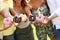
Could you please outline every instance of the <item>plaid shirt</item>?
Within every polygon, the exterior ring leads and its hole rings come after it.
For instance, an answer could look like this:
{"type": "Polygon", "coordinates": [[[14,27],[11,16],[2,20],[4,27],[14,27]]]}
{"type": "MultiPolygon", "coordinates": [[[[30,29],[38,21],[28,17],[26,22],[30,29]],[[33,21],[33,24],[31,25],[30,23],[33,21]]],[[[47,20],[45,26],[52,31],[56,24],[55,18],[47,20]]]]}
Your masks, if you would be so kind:
{"type": "MultiPolygon", "coordinates": [[[[36,33],[39,40],[47,40],[47,34],[48,34],[50,38],[54,36],[55,35],[53,29],[53,25],[51,21],[50,22],[49,21],[47,25],[42,24],[38,22],[34,24],[36,28],[36,33]]],[[[40,11],[42,13],[43,13],[44,16],[49,16],[50,15],[49,11],[47,7],[43,2],[40,8],[35,8],[37,9],[32,8],[32,10],[31,10],[33,15],[38,16],[40,11]]]]}

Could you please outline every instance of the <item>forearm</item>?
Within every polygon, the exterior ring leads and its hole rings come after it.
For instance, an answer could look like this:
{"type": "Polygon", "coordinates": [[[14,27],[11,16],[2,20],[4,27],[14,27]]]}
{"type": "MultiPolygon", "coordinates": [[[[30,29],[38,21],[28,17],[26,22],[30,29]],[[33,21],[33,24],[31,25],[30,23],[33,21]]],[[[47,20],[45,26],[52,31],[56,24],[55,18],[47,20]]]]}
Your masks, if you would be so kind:
{"type": "Polygon", "coordinates": [[[52,20],[56,18],[57,17],[59,16],[55,13],[54,13],[52,14],[48,17],[50,21],[51,20],[52,20]]]}
{"type": "Polygon", "coordinates": [[[26,12],[28,16],[32,15],[30,8],[27,6],[25,8],[25,12],[26,12]]]}
{"type": "Polygon", "coordinates": [[[10,26],[6,27],[4,27],[0,29],[0,32],[5,30],[9,28],[10,26]]]}
{"type": "Polygon", "coordinates": [[[17,15],[16,11],[12,8],[9,9],[12,15],[15,16],[17,15]]]}
{"type": "Polygon", "coordinates": [[[1,11],[0,10],[0,14],[4,17],[11,17],[11,15],[9,11],[10,10],[4,9],[1,11]]]}

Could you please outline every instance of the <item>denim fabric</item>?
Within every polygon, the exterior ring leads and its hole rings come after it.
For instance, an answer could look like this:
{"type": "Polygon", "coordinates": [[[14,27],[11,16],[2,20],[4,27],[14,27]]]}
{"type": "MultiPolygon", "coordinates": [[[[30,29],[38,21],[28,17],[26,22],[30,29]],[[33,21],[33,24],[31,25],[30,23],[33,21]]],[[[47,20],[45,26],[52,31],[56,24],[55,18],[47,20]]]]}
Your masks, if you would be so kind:
{"type": "Polygon", "coordinates": [[[60,40],[60,29],[56,29],[56,26],[54,26],[54,30],[57,40],[60,40]]]}
{"type": "Polygon", "coordinates": [[[14,38],[14,34],[6,36],[3,36],[3,40],[16,40],[14,38]]]}

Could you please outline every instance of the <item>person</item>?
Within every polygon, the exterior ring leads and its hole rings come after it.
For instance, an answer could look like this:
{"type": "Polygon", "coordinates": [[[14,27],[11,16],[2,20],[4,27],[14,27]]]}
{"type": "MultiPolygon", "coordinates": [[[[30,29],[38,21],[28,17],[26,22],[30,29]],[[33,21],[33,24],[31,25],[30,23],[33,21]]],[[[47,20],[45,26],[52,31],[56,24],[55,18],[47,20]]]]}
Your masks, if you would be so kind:
{"type": "MultiPolygon", "coordinates": [[[[45,37],[47,36],[45,34],[43,35],[43,38],[41,37],[42,36],[42,33],[46,33],[49,34],[50,32],[52,32],[50,35],[52,36],[50,36],[51,40],[52,40],[52,38],[54,37],[54,31],[53,31],[53,28],[51,27],[51,30],[49,30],[49,28],[46,27],[49,31],[48,33],[47,30],[44,28],[44,26],[49,26],[49,25],[43,25],[42,23],[41,26],[40,25],[38,25],[39,23],[37,25],[35,25],[36,26],[37,35],[39,40],[46,40],[46,38],[45,37]],[[41,29],[45,29],[45,30],[41,30],[41,29]],[[38,28],[41,27],[41,29],[38,28]],[[42,32],[40,33],[40,31],[42,32]],[[42,25],[43,25],[43,28],[42,25]],[[38,27],[38,26],[40,26],[38,27]],[[38,25],[38,26],[37,25],[38,25]],[[41,35],[40,35],[41,34],[41,35]],[[44,36],[45,36],[45,37],[44,36]]],[[[26,9],[25,9],[27,13],[32,13],[29,11],[29,7],[30,9],[35,8],[35,9],[41,7],[41,4],[44,5],[42,4],[42,0],[38,0],[37,2],[33,0],[34,3],[32,4],[32,0],[30,0],[30,2],[28,3],[28,7],[26,7],[26,9]],[[36,5],[37,3],[38,5],[36,5]],[[38,2],[38,1],[40,1],[38,2]],[[37,2],[38,2],[38,3],[37,2]],[[39,2],[40,2],[40,3],[39,2]],[[34,5],[35,4],[35,5],[34,5]]],[[[42,10],[41,8],[40,10],[42,10]]],[[[50,26],[52,26],[51,24],[50,26]]],[[[44,12],[44,11],[41,11],[44,12]]],[[[46,7],[46,6],[45,7],[46,7]]],[[[44,9],[43,10],[44,10],[44,9]]],[[[35,14],[35,13],[34,14],[35,14]]],[[[39,14],[38,14],[39,15],[39,14]]],[[[35,16],[35,15],[34,15],[35,16]]],[[[55,40],[55,39],[54,40],[55,40]]]]}
{"type": "MultiPolygon", "coordinates": [[[[53,30],[53,25],[51,21],[50,21],[46,24],[48,25],[45,25],[41,23],[38,22],[34,23],[36,29],[36,33],[39,40],[47,40],[47,33],[48,35],[49,36],[51,40],[54,40],[53,36],[54,38],[55,36],[55,34],[53,30]]],[[[32,10],[32,14],[36,16],[37,16],[41,13],[45,16],[49,16],[50,15],[49,10],[44,2],[43,1],[40,7],[35,9],[34,7],[32,10]],[[43,9],[42,10],[42,8],[43,8],[43,9]]]]}
{"type": "MultiPolygon", "coordinates": [[[[40,23],[39,23],[37,25],[35,24],[36,27],[36,30],[37,30],[37,35],[38,35],[38,38],[39,40],[46,40],[46,35],[45,34],[46,32],[44,26],[42,27],[42,25],[41,25],[42,28],[40,28],[40,25],[39,25],[40,23]],[[41,34],[42,34],[42,32],[40,33],[40,30],[43,28],[44,29],[43,32],[44,32],[43,38],[41,37],[42,35],[41,34]]],[[[19,0],[17,1],[15,0],[14,2],[16,3],[14,7],[15,7],[15,9],[18,9],[19,12],[18,13],[20,12],[21,13],[22,12],[21,9],[22,9],[21,4],[19,1],[21,1],[21,0],[19,0]]],[[[40,5],[37,6],[37,5],[35,5],[33,4],[33,5],[31,4],[30,6],[28,5],[28,7],[26,6],[25,11],[26,11],[31,14],[31,12],[29,10],[30,10],[30,7],[32,10],[31,5],[32,5],[33,8],[37,8],[40,7],[40,5]],[[34,5],[34,6],[33,6],[34,5]],[[29,11],[29,12],[28,11],[29,11]]],[[[51,38],[53,36],[53,32],[50,35],[52,34],[51,38]]],[[[39,3],[41,0],[39,0],[39,3]]],[[[35,1],[33,0],[33,2],[35,1]]],[[[32,12],[33,13],[34,10],[32,12]]],[[[51,31],[51,30],[48,30],[51,31]]],[[[30,3],[32,2],[32,1],[30,3]]],[[[49,29],[47,28],[47,29],[49,29]]],[[[36,1],[35,2],[36,2],[36,1]]],[[[23,3],[22,3],[23,4],[23,3]]],[[[36,3],[35,4],[36,4],[36,3]]],[[[34,13],[35,14],[35,13],[34,13]]],[[[29,15],[29,14],[28,14],[29,15]]],[[[50,33],[50,32],[49,32],[50,33]]]]}
{"type": "MultiPolygon", "coordinates": [[[[18,0],[14,0],[14,8],[16,11],[18,15],[20,15],[21,18],[22,16],[22,21],[18,23],[18,26],[16,27],[15,36],[15,40],[34,40],[33,29],[32,28],[29,20],[25,21],[26,17],[29,18],[25,15],[27,14],[23,14],[26,13],[21,5],[22,2],[23,1],[24,3],[24,0],[18,0]],[[24,20],[24,21],[23,22],[23,20],[24,20]]],[[[22,4],[23,5],[25,4],[22,4]]],[[[24,6],[24,7],[25,7],[26,6],[24,6]]]]}
{"type": "Polygon", "coordinates": [[[48,23],[48,21],[52,20],[53,24],[54,28],[53,26],[54,30],[57,40],[60,40],[60,20],[59,22],[60,18],[60,13],[59,15],[60,11],[60,2],[59,4],[60,0],[52,0],[54,1],[50,0],[46,0],[48,5],[49,6],[51,15],[49,17],[45,17],[44,21],[41,23],[46,23],[44,24],[48,23]]]}
{"type": "Polygon", "coordinates": [[[10,14],[10,11],[11,11],[11,13],[15,16],[15,11],[13,10],[13,0],[2,0],[0,3],[2,4],[0,5],[0,16],[1,18],[0,18],[0,21],[1,21],[0,26],[2,26],[4,28],[0,30],[0,31],[2,31],[3,34],[3,40],[14,40],[14,31],[15,31],[15,27],[14,27],[14,24],[12,23],[12,20],[10,21],[11,22],[11,24],[9,24],[9,25],[5,26],[6,23],[4,24],[4,22],[3,22],[4,18],[7,18],[8,19],[8,17],[11,19],[12,19],[12,15],[10,14]],[[5,28],[5,27],[7,27],[5,28]],[[10,10],[10,11],[9,11],[10,10]],[[8,29],[7,29],[8,28],[8,29]],[[5,30],[6,29],[6,30],[5,30]]]}

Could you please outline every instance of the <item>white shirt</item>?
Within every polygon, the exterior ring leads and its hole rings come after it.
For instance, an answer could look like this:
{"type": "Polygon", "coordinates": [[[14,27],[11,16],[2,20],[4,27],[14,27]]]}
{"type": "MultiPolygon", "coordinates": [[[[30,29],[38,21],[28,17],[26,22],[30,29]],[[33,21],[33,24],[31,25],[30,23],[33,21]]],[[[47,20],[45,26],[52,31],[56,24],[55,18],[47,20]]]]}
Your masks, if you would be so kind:
{"type": "Polygon", "coordinates": [[[3,0],[0,0],[1,3],[3,0]]]}
{"type": "Polygon", "coordinates": [[[26,21],[28,22],[22,22],[20,26],[18,27],[21,29],[29,27],[30,21],[26,21]]]}
{"type": "Polygon", "coordinates": [[[59,16],[58,17],[52,20],[53,24],[56,25],[56,29],[60,29],[60,0],[47,0],[48,5],[50,9],[50,13],[52,14],[55,13],[59,16]]]}

